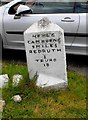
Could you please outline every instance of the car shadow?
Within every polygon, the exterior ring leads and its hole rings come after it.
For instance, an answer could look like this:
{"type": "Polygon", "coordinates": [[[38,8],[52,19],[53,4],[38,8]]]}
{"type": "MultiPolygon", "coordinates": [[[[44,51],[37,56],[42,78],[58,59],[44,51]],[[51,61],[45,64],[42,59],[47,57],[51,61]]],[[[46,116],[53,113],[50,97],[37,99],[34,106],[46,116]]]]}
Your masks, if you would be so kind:
{"type": "MultiPolygon", "coordinates": [[[[87,63],[88,59],[88,56],[76,55],[74,55],[66,54],[66,60],[67,66],[67,70],[71,70],[78,73],[85,75],[87,75],[88,67],[88,61],[87,63]]],[[[26,54],[25,50],[15,50],[7,49],[3,49],[2,54],[2,62],[7,61],[11,63],[14,62],[18,64],[27,64],[26,55],[26,54]]]]}
{"type": "Polygon", "coordinates": [[[2,52],[2,61],[7,61],[11,62],[15,61],[13,62],[18,62],[19,64],[22,63],[26,64],[26,54],[25,50],[17,50],[7,49],[3,49],[2,52]]]}

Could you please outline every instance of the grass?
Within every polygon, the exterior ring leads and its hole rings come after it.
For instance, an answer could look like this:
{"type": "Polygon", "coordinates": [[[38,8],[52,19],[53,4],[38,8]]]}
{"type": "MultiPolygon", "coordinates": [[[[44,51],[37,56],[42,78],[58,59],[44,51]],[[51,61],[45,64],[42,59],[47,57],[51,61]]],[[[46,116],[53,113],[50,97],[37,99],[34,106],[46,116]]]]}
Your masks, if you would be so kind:
{"type": "Polygon", "coordinates": [[[10,120],[20,118],[18,119],[31,118],[85,118],[87,117],[86,106],[86,77],[81,75],[79,75],[72,71],[68,71],[68,87],[66,90],[62,90],[54,91],[55,90],[46,91],[40,88],[37,88],[35,85],[35,79],[31,81],[30,79],[29,81],[27,66],[25,65],[21,65],[13,63],[5,63],[7,62],[3,63],[3,67],[2,72],[3,74],[7,73],[8,74],[10,79],[9,80],[8,87],[4,87],[2,90],[2,96],[3,98],[6,102],[6,104],[3,111],[3,118],[7,118],[10,120]],[[17,87],[13,87],[12,84],[12,76],[15,74],[19,74],[23,75],[23,79],[24,78],[19,84],[17,87]],[[22,99],[23,100],[19,103],[16,103],[12,100],[11,99],[13,95],[14,95],[17,94],[21,95],[22,99]]]}

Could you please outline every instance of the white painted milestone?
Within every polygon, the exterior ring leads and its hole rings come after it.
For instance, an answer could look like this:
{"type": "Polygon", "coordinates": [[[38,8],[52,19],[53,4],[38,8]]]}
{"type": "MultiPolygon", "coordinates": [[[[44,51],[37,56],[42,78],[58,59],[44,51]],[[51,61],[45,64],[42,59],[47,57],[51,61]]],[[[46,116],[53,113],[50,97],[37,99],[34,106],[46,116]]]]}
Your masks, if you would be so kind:
{"type": "Polygon", "coordinates": [[[27,62],[29,74],[30,79],[31,77],[32,79],[37,72],[38,77],[37,82],[37,86],[42,87],[48,87],[55,88],[56,85],[56,88],[66,87],[67,85],[67,81],[66,64],[66,55],[65,51],[64,34],[64,30],[57,25],[58,24],[53,23],[46,18],[44,18],[39,21],[31,25],[24,33],[25,46],[27,59],[27,62]]]}

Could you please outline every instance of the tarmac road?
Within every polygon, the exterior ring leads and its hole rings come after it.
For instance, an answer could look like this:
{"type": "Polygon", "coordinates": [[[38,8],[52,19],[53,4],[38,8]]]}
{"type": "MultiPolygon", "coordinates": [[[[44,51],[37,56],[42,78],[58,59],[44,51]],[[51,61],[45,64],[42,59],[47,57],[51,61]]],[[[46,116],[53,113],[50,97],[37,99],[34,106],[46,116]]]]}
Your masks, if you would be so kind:
{"type": "MultiPolygon", "coordinates": [[[[78,73],[78,74],[87,75],[88,77],[87,72],[88,74],[88,61],[87,63],[88,59],[88,56],[74,55],[66,55],[67,67],[68,70],[72,70],[78,73]]],[[[19,64],[26,64],[26,55],[25,51],[16,50],[12,50],[4,49],[2,52],[2,61],[6,61],[13,62],[13,61],[19,64]]]]}

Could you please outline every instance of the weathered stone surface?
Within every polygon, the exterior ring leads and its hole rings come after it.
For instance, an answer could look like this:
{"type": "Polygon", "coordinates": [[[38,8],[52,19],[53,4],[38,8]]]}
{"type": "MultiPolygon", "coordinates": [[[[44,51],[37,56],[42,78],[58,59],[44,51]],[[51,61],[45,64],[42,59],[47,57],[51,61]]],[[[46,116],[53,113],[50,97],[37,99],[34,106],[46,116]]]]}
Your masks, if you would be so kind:
{"type": "Polygon", "coordinates": [[[66,88],[67,86],[67,82],[58,78],[57,78],[43,74],[39,74],[38,81],[37,79],[37,84],[36,85],[43,88],[50,89],[48,88],[52,89],[56,89],[57,90],[61,88],[66,88]]]}

